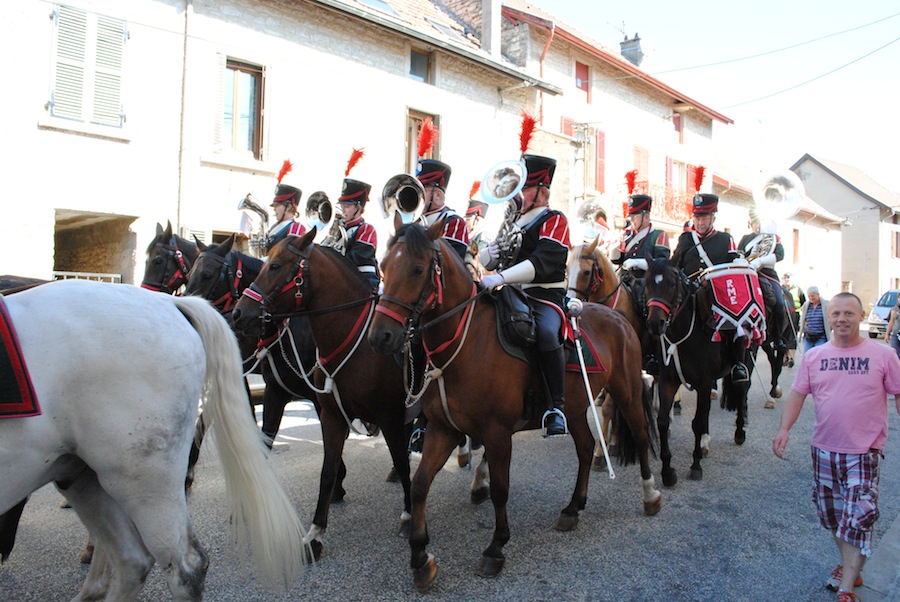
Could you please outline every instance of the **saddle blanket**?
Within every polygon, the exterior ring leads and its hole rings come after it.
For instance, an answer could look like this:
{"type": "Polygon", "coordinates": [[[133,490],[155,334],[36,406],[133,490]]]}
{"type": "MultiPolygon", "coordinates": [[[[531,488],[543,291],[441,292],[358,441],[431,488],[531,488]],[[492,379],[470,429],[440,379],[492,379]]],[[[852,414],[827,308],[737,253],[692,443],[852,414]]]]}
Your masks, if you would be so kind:
{"type": "Polygon", "coordinates": [[[762,291],[756,270],[747,266],[721,265],[710,269],[705,275],[712,289],[712,311],[716,322],[712,340],[716,342],[723,340],[721,330],[734,330],[734,339],[746,336],[748,347],[751,341],[760,344],[765,340],[766,331],[764,301],[762,291]]]}
{"type": "Polygon", "coordinates": [[[24,359],[21,354],[17,337],[2,297],[0,295],[0,338],[2,342],[0,346],[0,418],[14,418],[40,415],[41,411],[24,359]]]}

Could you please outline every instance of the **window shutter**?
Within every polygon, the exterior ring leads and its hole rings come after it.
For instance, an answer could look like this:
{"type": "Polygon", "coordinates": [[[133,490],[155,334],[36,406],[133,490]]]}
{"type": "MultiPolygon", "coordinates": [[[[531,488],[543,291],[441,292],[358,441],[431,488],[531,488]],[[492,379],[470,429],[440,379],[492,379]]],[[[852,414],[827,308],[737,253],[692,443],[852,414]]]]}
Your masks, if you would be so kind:
{"type": "Polygon", "coordinates": [[[51,115],[58,117],[77,120],[82,120],[85,70],[85,54],[87,30],[87,15],[85,11],[66,6],[59,6],[56,15],[56,45],[55,70],[51,100],[51,115]]]}
{"type": "Polygon", "coordinates": [[[570,137],[574,137],[574,119],[563,116],[561,119],[561,124],[560,129],[562,134],[570,137]]]}
{"type": "Polygon", "coordinates": [[[665,183],[666,187],[671,189],[673,186],[673,161],[672,157],[666,157],[665,176],[665,183]]]}
{"type": "Polygon", "coordinates": [[[227,65],[227,56],[218,52],[216,59],[215,73],[219,75],[216,79],[216,87],[214,97],[214,106],[211,112],[214,121],[213,128],[213,148],[216,152],[220,152],[226,148],[224,137],[225,93],[225,86],[226,78],[233,77],[233,73],[229,72],[227,65]]]}
{"type": "Polygon", "coordinates": [[[91,121],[98,124],[120,127],[123,121],[123,115],[121,97],[124,44],[126,36],[125,24],[121,20],[100,16],[98,22],[96,48],[93,115],[91,121]]]}
{"type": "Polygon", "coordinates": [[[595,188],[598,192],[605,193],[605,133],[596,129],[595,136],[595,188]]]}

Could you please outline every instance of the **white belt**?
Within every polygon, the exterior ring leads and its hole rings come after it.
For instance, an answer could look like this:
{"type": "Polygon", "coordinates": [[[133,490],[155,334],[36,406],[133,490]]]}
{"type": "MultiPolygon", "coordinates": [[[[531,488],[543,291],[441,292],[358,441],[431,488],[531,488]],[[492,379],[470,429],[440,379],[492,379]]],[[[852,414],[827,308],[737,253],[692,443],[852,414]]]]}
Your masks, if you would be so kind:
{"type": "Polygon", "coordinates": [[[358,270],[363,273],[370,273],[375,274],[376,270],[375,266],[358,266],[358,270]]]}
{"type": "Polygon", "coordinates": [[[567,289],[566,281],[561,282],[551,283],[526,283],[521,285],[523,289],[538,287],[542,288],[551,289],[567,289]]]}

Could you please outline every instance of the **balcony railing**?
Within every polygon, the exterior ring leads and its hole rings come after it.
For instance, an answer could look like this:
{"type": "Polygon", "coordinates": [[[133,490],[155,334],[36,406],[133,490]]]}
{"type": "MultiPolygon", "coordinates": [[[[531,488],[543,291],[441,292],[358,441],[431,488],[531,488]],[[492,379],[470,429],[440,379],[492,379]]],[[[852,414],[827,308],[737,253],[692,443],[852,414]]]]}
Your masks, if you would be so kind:
{"type": "Polygon", "coordinates": [[[122,274],[98,273],[61,271],[53,271],[52,276],[54,280],[78,279],[112,283],[122,283],[122,274]]]}

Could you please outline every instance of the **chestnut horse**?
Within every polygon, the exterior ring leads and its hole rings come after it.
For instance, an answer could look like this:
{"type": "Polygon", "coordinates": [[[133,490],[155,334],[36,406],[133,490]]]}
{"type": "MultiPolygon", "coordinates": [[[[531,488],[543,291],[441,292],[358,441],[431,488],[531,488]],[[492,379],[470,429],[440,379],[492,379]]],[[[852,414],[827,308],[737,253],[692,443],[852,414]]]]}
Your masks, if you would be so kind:
{"type": "Polygon", "coordinates": [[[645,275],[645,292],[648,311],[647,327],[651,335],[660,338],[666,354],[660,360],[661,373],[657,379],[660,406],[657,415],[663,483],[667,488],[677,483],[677,473],[671,465],[671,452],[669,445],[670,412],[676,391],[680,385],[696,390],[697,404],[692,426],[695,442],[690,478],[696,480],[702,479],[701,459],[708,448],[710,400],[710,393],[717,379],[723,378],[723,391],[722,406],[737,413],[735,443],[741,446],[747,437],[744,430],[749,384],[737,385],[732,383],[730,373],[733,363],[729,360],[726,343],[712,341],[713,329],[707,324],[712,314],[710,286],[705,283],[696,291],[683,272],[667,259],[654,259],[645,275]]]}
{"type": "MultiPolygon", "coordinates": [[[[413,514],[410,537],[411,561],[416,586],[423,589],[431,585],[438,573],[434,557],[427,553],[426,500],[432,480],[448,458],[462,432],[483,443],[491,465],[490,492],[495,512],[495,528],[491,544],[484,550],[476,572],[483,576],[498,575],[504,563],[503,548],[510,536],[507,511],[513,433],[523,429],[539,429],[542,410],[531,413],[526,405],[526,393],[538,385],[534,366],[507,353],[498,338],[495,306],[488,296],[480,295],[463,261],[441,237],[443,223],[441,219],[427,230],[419,224],[400,226],[395,217],[396,232],[382,263],[385,289],[369,332],[369,343],[386,357],[403,349],[411,337],[421,334],[430,366],[429,378],[439,381],[426,386],[420,402],[429,421],[422,457],[412,483],[413,514]]],[[[640,347],[632,329],[621,315],[598,304],[585,304],[580,328],[591,340],[604,371],[589,374],[593,390],[607,389],[616,397],[617,421],[621,446],[620,461],[629,462],[639,455],[644,513],[655,514],[662,506],[661,494],[656,490],[649,462],[651,405],[640,375],[640,347]]],[[[587,421],[588,399],[581,373],[567,373],[565,412],[579,462],[576,485],[569,503],[561,512],[555,528],[565,531],[573,529],[586,502],[594,439],[587,421]]]]}
{"type": "Polygon", "coordinates": [[[378,425],[381,429],[403,488],[404,503],[399,534],[406,535],[409,523],[410,500],[409,459],[407,452],[406,403],[407,396],[402,369],[393,357],[377,354],[363,341],[377,300],[355,265],[333,249],[313,244],[316,229],[300,237],[290,236],[273,247],[262,270],[237,303],[232,315],[235,329],[256,333],[266,321],[296,314],[306,315],[319,354],[318,367],[314,374],[323,440],[324,455],[318,500],[312,525],[306,538],[317,555],[321,553],[333,491],[343,465],[342,452],[354,418],[378,425]]]}

